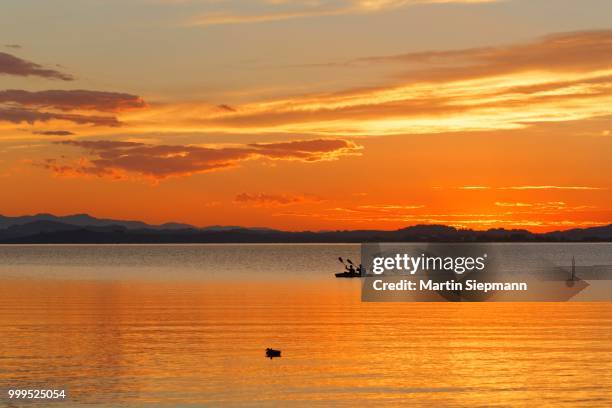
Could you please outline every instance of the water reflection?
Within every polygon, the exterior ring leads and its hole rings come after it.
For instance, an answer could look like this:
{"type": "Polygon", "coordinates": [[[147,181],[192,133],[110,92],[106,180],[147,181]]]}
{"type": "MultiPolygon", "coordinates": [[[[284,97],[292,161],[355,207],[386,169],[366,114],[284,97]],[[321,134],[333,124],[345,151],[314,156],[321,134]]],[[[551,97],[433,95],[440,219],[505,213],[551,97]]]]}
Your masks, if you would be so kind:
{"type": "Polygon", "coordinates": [[[236,405],[329,404],[350,406],[367,403],[427,406],[521,406],[529,405],[608,406],[612,403],[612,305],[604,303],[515,304],[392,304],[360,303],[359,282],[322,277],[317,279],[171,281],[133,279],[129,280],[27,279],[3,278],[0,288],[1,388],[26,385],[67,388],[71,405],[100,404],[135,406],[148,405],[231,404],[236,405]],[[265,347],[281,348],[283,357],[272,360],[265,358],[265,347]]]}

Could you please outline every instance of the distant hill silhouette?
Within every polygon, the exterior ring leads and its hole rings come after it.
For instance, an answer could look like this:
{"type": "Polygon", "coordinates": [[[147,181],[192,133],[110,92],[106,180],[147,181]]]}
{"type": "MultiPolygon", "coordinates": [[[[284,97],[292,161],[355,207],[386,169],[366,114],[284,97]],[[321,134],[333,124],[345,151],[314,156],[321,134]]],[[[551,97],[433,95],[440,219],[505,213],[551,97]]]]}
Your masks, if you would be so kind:
{"type": "Polygon", "coordinates": [[[96,218],[86,214],[63,216],[56,216],[49,214],[38,214],[29,216],[13,217],[0,216],[0,243],[335,243],[346,242],[350,243],[371,242],[600,242],[612,242],[612,224],[607,226],[540,233],[534,233],[521,229],[493,229],[485,230],[459,229],[443,225],[418,225],[390,231],[376,230],[307,231],[294,232],[262,228],[251,228],[236,226],[213,226],[200,228],[189,224],[171,223],[152,225],[137,221],[128,221],[96,218]]]}
{"type": "Polygon", "coordinates": [[[43,213],[43,214],[30,215],[17,217],[10,217],[0,216],[0,230],[6,228],[17,225],[21,225],[32,222],[41,221],[45,221],[61,223],[86,227],[100,227],[114,225],[122,226],[129,229],[139,229],[143,228],[156,229],[177,229],[192,228],[193,226],[187,224],[175,223],[167,223],[159,225],[152,225],[139,221],[128,221],[108,219],[101,219],[93,217],[87,214],[78,214],[66,216],[58,216],[43,213]]]}

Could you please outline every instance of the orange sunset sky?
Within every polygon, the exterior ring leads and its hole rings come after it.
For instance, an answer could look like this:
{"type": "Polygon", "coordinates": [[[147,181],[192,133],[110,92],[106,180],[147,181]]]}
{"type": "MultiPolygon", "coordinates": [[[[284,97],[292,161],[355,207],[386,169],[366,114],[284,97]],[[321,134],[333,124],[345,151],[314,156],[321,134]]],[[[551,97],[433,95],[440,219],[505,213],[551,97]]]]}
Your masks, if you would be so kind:
{"type": "Polygon", "coordinates": [[[609,224],[612,220],[612,1],[347,0],[130,0],[52,1],[10,0],[3,2],[0,25],[0,215],[12,216],[44,212],[59,215],[86,213],[99,217],[143,220],[152,223],[175,221],[199,225],[242,225],[289,229],[394,229],[416,224],[437,223],[466,228],[520,228],[542,231],[609,224]]]}

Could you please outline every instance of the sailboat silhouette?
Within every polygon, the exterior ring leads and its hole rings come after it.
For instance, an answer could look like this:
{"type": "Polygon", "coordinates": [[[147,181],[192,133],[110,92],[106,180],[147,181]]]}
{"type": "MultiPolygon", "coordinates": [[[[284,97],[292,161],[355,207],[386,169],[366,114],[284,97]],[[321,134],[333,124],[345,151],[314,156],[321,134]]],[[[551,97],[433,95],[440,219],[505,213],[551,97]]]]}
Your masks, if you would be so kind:
{"type": "Polygon", "coordinates": [[[570,277],[567,280],[567,285],[571,288],[574,284],[576,280],[575,263],[575,256],[572,256],[572,265],[570,277]]]}

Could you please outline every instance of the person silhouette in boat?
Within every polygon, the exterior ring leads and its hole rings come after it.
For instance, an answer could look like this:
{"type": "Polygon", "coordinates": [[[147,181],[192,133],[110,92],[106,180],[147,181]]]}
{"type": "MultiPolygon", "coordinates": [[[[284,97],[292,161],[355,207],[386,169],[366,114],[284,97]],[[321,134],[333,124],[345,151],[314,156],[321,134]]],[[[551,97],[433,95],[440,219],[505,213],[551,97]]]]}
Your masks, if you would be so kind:
{"type": "Polygon", "coordinates": [[[364,270],[362,264],[358,264],[360,265],[358,266],[356,271],[359,275],[363,275],[364,270]]]}
{"type": "Polygon", "coordinates": [[[344,272],[340,274],[336,274],[337,277],[343,277],[347,275],[352,276],[361,276],[364,272],[365,271],[360,263],[357,269],[355,265],[350,259],[346,259],[346,263],[345,261],[342,257],[338,257],[338,259],[345,267],[345,272],[344,272]]]}

